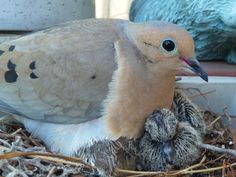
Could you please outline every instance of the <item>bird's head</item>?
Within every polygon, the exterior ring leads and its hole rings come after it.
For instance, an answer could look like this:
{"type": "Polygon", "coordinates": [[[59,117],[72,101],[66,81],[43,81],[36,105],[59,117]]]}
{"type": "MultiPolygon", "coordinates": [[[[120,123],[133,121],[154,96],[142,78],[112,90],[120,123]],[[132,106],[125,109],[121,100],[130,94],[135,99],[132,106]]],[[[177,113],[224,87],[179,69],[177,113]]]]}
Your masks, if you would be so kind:
{"type": "Polygon", "coordinates": [[[144,56],[150,67],[154,67],[157,65],[167,72],[174,72],[179,69],[186,69],[191,71],[195,73],[200,76],[203,80],[208,81],[208,74],[204,71],[195,57],[195,51],[194,42],[192,38],[188,32],[180,27],[174,24],[166,22],[154,21],[142,23],[130,23],[127,27],[127,35],[129,39],[138,49],[144,56]]]}

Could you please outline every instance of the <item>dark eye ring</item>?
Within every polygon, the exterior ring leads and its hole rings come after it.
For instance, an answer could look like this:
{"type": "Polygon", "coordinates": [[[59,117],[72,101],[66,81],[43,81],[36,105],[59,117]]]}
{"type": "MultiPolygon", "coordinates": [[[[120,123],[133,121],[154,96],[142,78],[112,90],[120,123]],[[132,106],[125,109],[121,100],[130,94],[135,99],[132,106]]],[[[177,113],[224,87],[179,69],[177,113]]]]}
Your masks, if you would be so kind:
{"type": "Polygon", "coordinates": [[[164,41],[163,39],[162,45],[161,43],[162,48],[168,52],[171,52],[175,50],[176,46],[174,41],[170,39],[165,39],[164,41]]]}

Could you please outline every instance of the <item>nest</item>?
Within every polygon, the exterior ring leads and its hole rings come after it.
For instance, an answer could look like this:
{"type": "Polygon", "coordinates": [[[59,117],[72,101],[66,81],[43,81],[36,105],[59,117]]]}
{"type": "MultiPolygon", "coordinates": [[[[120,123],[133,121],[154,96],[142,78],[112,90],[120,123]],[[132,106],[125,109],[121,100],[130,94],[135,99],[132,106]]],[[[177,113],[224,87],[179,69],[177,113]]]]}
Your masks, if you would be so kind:
{"type": "MultiPolygon", "coordinates": [[[[84,163],[80,158],[63,156],[55,154],[49,151],[41,140],[34,138],[26,131],[22,125],[12,123],[10,124],[3,121],[1,122],[0,137],[0,176],[12,177],[15,176],[19,177],[34,176],[41,177],[64,176],[72,177],[93,176],[97,175],[96,169],[88,164],[84,163]]],[[[163,172],[154,172],[132,171],[121,169],[116,169],[117,176],[130,176],[134,177],[147,176],[230,176],[235,177],[235,171],[234,166],[236,166],[235,159],[236,155],[236,151],[233,151],[236,138],[232,136],[235,135],[234,129],[230,127],[231,123],[231,118],[226,112],[224,117],[210,112],[204,112],[204,116],[208,127],[207,133],[203,144],[199,146],[202,150],[201,158],[194,164],[186,168],[173,171],[163,172]]]]}

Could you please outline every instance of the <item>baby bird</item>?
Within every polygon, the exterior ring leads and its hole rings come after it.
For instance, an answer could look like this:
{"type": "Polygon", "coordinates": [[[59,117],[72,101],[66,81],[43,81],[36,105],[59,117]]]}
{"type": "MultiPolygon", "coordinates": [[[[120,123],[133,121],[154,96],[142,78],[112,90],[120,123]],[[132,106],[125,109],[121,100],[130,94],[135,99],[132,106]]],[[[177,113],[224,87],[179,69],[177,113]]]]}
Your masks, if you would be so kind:
{"type": "Polygon", "coordinates": [[[158,110],[154,111],[151,115],[147,120],[145,124],[145,132],[143,136],[139,141],[138,156],[139,167],[143,170],[161,171],[171,169],[175,167],[184,167],[191,164],[199,158],[200,153],[200,149],[196,146],[202,142],[202,137],[204,136],[206,127],[203,118],[195,106],[182,92],[176,91],[174,96],[174,100],[173,105],[171,110],[165,109],[158,110]]]}

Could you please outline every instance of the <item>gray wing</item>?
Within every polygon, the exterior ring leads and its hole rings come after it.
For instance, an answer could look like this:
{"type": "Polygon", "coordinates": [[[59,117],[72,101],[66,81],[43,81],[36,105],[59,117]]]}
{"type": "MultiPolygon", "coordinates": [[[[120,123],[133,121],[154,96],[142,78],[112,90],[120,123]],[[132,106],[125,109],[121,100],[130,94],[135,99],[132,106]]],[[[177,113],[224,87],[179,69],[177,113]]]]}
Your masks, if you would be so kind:
{"type": "Polygon", "coordinates": [[[1,45],[0,50],[0,111],[23,116],[32,119],[58,123],[78,123],[97,118],[101,116],[102,103],[108,93],[108,85],[111,81],[113,73],[116,69],[116,62],[114,59],[114,44],[121,32],[120,27],[126,21],[120,21],[112,20],[108,21],[100,20],[84,20],[82,21],[76,21],[38,32],[29,35],[1,45]]]}

